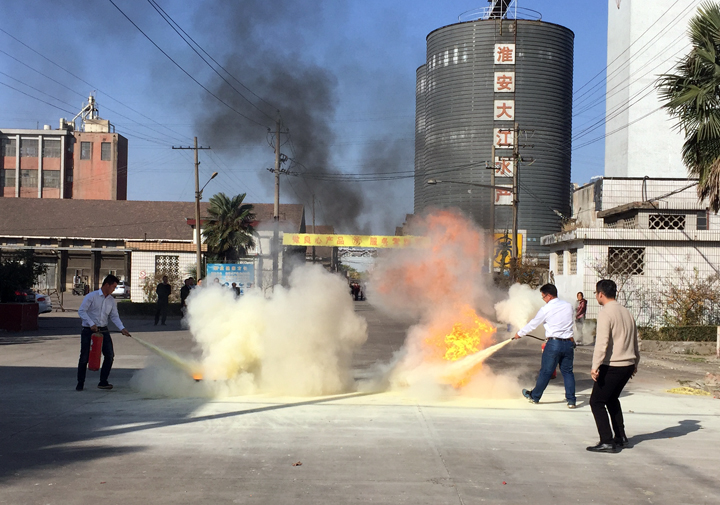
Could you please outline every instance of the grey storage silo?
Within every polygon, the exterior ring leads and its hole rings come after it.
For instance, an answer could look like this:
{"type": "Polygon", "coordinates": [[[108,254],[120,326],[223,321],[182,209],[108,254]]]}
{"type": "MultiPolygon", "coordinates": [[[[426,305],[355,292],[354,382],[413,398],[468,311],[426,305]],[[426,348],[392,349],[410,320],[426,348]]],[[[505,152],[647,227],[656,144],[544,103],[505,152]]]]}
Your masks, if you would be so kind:
{"type": "Polygon", "coordinates": [[[424,207],[423,188],[425,181],[423,162],[425,139],[425,65],[421,65],[416,71],[416,105],[415,128],[415,162],[414,185],[414,208],[416,213],[424,207]]]}
{"type": "MultiPolygon", "coordinates": [[[[515,44],[514,120],[522,131],[519,140],[519,155],[529,162],[519,164],[519,229],[527,230],[528,253],[544,255],[539,237],[561,230],[561,216],[570,216],[570,183],[572,108],[573,32],[565,27],[540,21],[487,19],[454,24],[432,31],[427,38],[427,57],[424,72],[418,72],[418,80],[424,79],[424,104],[416,106],[423,114],[424,129],[416,131],[423,139],[416,141],[416,167],[425,182],[429,179],[489,185],[492,171],[486,168],[486,163],[492,163],[493,128],[509,126],[513,122],[499,123],[495,120],[495,100],[508,97],[495,92],[495,71],[505,68],[495,62],[495,44],[515,44]]],[[[461,184],[443,183],[430,186],[418,183],[416,178],[416,214],[430,207],[459,207],[485,229],[490,229],[494,190],[461,184]]],[[[495,206],[495,229],[511,229],[512,207],[495,206]]],[[[510,181],[497,180],[496,184],[509,184],[510,181]]]]}

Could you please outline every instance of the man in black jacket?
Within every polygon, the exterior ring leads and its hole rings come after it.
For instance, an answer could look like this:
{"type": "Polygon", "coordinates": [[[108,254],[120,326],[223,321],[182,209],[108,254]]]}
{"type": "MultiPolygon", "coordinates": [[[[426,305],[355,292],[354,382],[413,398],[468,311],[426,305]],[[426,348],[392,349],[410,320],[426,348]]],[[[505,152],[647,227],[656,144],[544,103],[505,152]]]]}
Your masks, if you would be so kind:
{"type": "Polygon", "coordinates": [[[155,325],[157,325],[162,315],[161,325],[166,325],[167,312],[169,303],[169,298],[172,288],[168,281],[168,276],[162,276],[162,282],[156,287],[157,299],[157,308],[155,316],[155,325]]]}

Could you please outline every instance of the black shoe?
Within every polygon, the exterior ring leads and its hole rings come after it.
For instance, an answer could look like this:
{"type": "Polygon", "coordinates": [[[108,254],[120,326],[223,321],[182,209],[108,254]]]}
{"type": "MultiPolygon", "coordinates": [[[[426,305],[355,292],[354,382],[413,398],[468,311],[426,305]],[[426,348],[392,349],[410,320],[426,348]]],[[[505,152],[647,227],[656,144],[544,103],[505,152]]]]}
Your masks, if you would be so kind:
{"type": "Polygon", "coordinates": [[[523,389],[522,392],[523,396],[527,399],[532,403],[534,404],[538,404],[539,402],[534,400],[532,397],[531,391],[526,389],[523,389]]]}
{"type": "Polygon", "coordinates": [[[628,439],[625,435],[620,438],[616,437],[614,440],[614,442],[617,447],[624,448],[629,448],[630,444],[628,439]]]}
{"type": "Polygon", "coordinates": [[[101,383],[97,385],[98,389],[108,390],[113,389],[113,385],[108,383],[103,384],[101,383]]]}
{"type": "Polygon", "coordinates": [[[587,447],[586,450],[592,452],[613,453],[617,453],[616,443],[599,443],[594,446],[587,447]]]}
{"type": "Polygon", "coordinates": [[[79,382],[76,387],[76,391],[83,391],[84,387],[84,383],[81,383],[79,382]]]}

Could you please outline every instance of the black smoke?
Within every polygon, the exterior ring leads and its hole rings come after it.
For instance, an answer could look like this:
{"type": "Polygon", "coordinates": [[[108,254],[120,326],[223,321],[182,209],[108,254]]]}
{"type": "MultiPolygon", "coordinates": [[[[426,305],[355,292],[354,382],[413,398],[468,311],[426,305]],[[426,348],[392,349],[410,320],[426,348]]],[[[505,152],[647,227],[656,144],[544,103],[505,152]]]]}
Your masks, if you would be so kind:
{"type": "MultiPolygon", "coordinates": [[[[230,50],[220,62],[234,76],[264,100],[258,99],[229,77],[226,78],[256,106],[251,105],[218,76],[212,78],[209,88],[234,109],[252,119],[246,119],[211,97],[206,97],[203,112],[197,124],[200,134],[215,150],[234,149],[240,144],[254,146],[268,157],[267,167],[273,166],[273,152],[269,145],[273,140],[267,129],[274,131],[276,114],[280,111],[283,129],[290,133],[281,135],[281,152],[290,159],[282,166],[295,175],[281,177],[281,201],[304,203],[309,221],[311,200],[315,195],[317,224],[335,225],[336,232],[359,233],[381,230],[386,233],[402,223],[404,209],[393,208],[398,194],[393,179],[368,184],[337,177],[350,143],[338,137],[335,120],[338,106],[338,81],[333,68],[327,68],[309,58],[302,50],[305,35],[322,30],[323,21],[315,3],[291,1],[254,1],[214,2],[197,24],[205,29],[214,29],[231,35],[226,47],[230,50]],[[273,37],[281,31],[283,37],[273,37]]],[[[344,168],[345,172],[368,174],[412,169],[412,165],[402,167],[402,160],[408,160],[407,147],[391,142],[369,142],[361,151],[362,162],[356,167],[344,168]]],[[[273,176],[266,172],[259,178],[270,187],[274,184],[273,176]]],[[[381,117],[383,111],[370,111],[381,117]]],[[[358,69],[357,78],[362,78],[362,72],[358,69]]]]}

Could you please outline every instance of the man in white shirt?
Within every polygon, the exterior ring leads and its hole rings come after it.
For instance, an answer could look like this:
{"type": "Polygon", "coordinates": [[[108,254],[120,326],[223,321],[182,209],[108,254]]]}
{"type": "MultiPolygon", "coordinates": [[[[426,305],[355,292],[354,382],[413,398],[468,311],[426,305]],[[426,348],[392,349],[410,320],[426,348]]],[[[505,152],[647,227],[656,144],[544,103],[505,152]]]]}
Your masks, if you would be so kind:
{"type": "Polygon", "coordinates": [[[114,323],[124,336],[131,337],[130,333],[125,328],[118,314],[116,301],[111,295],[120,280],[113,275],[108,275],[104,280],[100,290],[91,292],[85,296],[78,311],[82,322],[81,343],[81,349],[78,367],[78,383],[76,387],[77,391],[83,391],[89,357],[92,334],[98,332],[103,334],[102,353],[104,358],[100,373],[100,381],[97,388],[109,390],[114,387],[107,382],[114,359],[114,350],[108,327],[108,318],[114,323]]]}
{"type": "Polygon", "coordinates": [[[571,304],[557,298],[557,288],[551,284],[545,284],[540,289],[541,295],[546,305],[540,309],[534,319],[515,334],[514,339],[518,339],[528,334],[540,325],[544,324],[547,342],[542,355],[541,368],[535,387],[531,390],[523,389],[522,393],[532,404],[537,404],[548,384],[552,374],[559,364],[564,382],[568,408],[575,408],[576,404],[575,387],[575,381],[573,371],[573,363],[575,343],[573,337],[573,323],[575,312],[571,304]]]}

